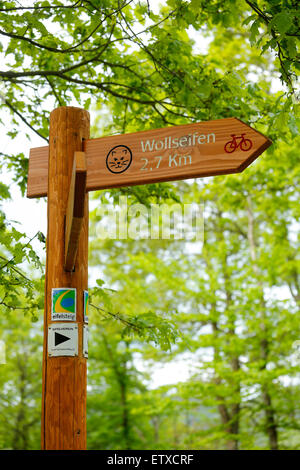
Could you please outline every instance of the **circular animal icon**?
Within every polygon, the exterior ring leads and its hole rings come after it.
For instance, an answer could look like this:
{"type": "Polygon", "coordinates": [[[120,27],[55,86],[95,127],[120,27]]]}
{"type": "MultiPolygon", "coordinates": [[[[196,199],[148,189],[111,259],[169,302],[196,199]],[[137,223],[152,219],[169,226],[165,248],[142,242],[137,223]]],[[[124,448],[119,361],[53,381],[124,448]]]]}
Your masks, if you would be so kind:
{"type": "Polygon", "coordinates": [[[110,172],[119,174],[124,172],[130,167],[132,160],[132,152],[127,146],[123,145],[117,145],[111,149],[106,158],[106,164],[107,168],[110,172]]]}

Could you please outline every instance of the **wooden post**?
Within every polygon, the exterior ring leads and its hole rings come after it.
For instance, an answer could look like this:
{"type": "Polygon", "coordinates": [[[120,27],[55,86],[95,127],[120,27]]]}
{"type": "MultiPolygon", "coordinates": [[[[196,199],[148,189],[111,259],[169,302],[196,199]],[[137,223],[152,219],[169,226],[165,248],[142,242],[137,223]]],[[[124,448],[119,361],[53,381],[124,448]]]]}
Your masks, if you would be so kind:
{"type": "Polygon", "coordinates": [[[43,370],[42,418],[42,449],[47,450],[59,449],[68,450],[81,450],[86,448],[86,360],[83,356],[83,291],[87,289],[88,279],[88,195],[85,193],[84,213],[78,247],[76,263],[73,272],[64,271],[65,257],[65,219],[74,158],[74,152],[83,150],[83,139],[88,139],[90,125],[88,112],[82,109],[71,107],[60,107],[51,112],[50,119],[50,131],[48,177],[48,224],[45,293],[44,337],[43,370]],[[51,321],[51,296],[52,288],[71,287],[77,289],[76,323],[78,327],[78,356],[72,357],[48,357],[48,325],[61,323],[51,321]]]}

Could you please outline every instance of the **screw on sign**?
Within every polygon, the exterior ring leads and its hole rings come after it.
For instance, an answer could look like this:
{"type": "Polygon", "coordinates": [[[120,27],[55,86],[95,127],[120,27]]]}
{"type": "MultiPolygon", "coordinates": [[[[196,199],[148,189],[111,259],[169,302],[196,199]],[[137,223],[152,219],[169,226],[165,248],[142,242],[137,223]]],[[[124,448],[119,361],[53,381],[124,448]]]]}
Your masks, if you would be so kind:
{"type": "Polygon", "coordinates": [[[236,118],[230,118],[94,139],[89,139],[89,113],[79,108],[69,107],[59,107],[50,114],[49,146],[30,150],[27,198],[48,196],[48,224],[44,329],[42,420],[42,449],[86,449],[86,397],[87,325],[87,307],[86,303],[87,295],[88,243],[88,191],[118,187],[241,172],[271,145],[271,141],[262,134],[236,118]],[[72,293],[76,288],[74,306],[64,292],[72,293]],[[67,334],[74,330],[73,343],[67,334]],[[56,323],[64,320],[70,321],[63,326],[56,323]],[[57,293],[57,297],[52,297],[52,292],[57,293]],[[47,341],[48,331],[51,342],[47,341]]]}

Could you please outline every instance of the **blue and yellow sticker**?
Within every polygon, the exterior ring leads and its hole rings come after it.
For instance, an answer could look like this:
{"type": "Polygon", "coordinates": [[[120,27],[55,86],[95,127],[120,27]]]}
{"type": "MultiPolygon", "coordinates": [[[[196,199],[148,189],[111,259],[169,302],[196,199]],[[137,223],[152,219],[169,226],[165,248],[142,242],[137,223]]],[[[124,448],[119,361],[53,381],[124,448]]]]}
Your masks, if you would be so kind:
{"type": "Polygon", "coordinates": [[[51,316],[51,320],[55,321],[59,320],[66,321],[76,321],[76,288],[52,288],[52,302],[51,300],[52,307],[51,316]]]}
{"type": "Polygon", "coordinates": [[[88,296],[89,298],[88,291],[86,290],[84,290],[84,322],[87,323],[88,323],[88,296]]]}

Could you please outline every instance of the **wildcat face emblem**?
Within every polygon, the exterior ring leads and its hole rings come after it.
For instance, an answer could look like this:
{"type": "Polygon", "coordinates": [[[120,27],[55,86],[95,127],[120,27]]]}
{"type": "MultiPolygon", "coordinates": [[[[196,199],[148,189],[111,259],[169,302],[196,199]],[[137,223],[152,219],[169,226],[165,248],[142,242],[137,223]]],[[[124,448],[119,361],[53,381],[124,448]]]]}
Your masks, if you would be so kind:
{"type": "Polygon", "coordinates": [[[113,173],[123,173],[128,169],[131,164],[132,160],[132,152],[127,146],[123,145],[119,145],[112,148],[108,154],[106,158],[106,165],[108,170],[113,173]]]}

